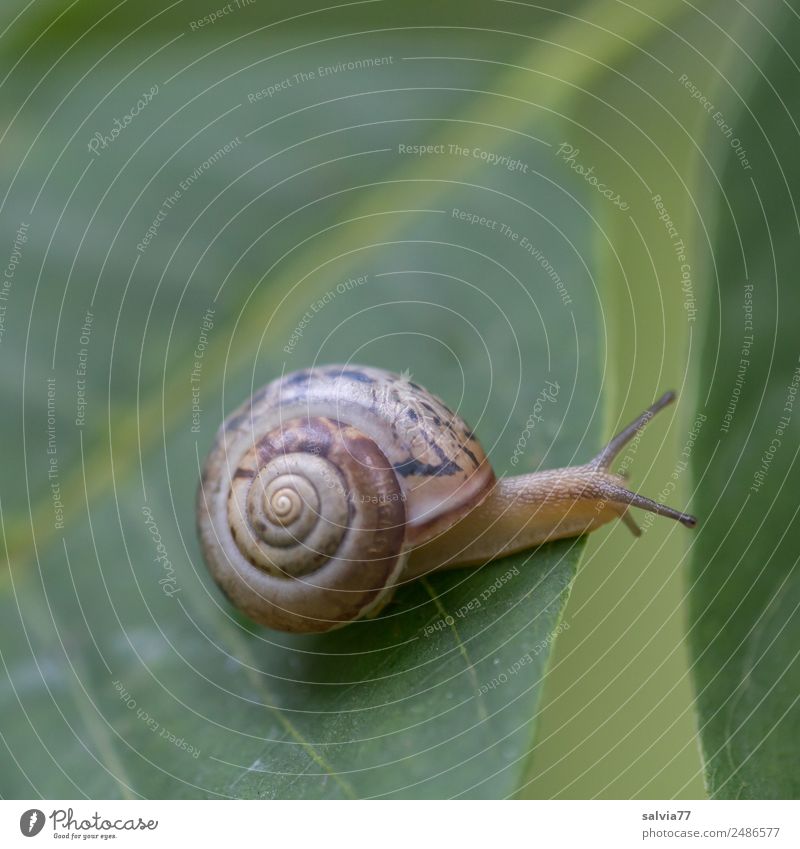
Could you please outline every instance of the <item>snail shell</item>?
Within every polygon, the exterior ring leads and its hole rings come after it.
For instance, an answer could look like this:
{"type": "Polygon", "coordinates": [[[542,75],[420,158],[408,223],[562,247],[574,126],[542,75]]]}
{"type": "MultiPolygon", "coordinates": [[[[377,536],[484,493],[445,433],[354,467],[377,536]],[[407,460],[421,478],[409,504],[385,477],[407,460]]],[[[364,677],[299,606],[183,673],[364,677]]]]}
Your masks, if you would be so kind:
{"type": "Polygon", "coordinates": [[[214,577],[231,600],[254,620],[278,629],[299,632],[325,631],[380,610],[405,574],[408,551],[450,528],[482,501],[496,481],[479,442],[465,423],[440,400],[405,377],[375,368],[341,365],[298,371],[268,384],[225,420],[203,467],[197,510],[202,549],[214,577]]]}

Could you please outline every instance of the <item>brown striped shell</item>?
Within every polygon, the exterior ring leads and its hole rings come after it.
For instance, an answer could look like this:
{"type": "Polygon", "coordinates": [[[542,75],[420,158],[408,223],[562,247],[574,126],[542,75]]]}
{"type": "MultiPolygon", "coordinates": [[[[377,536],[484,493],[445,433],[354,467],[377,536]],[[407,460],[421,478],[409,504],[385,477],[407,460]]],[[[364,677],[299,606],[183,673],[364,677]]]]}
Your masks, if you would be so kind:
{"type": "Polygon", "coordinates": [[[234,602],[252,619],[284,631],[325,631],[381,609],[402,577],[408,550],[450,527],[484,498],[496,479],[481,447],[465,423],[432,394],[402,376],[374,368],[348,365],[323,367],[295,372],[269,383],[225,420],[204,465],[198,497],[198,522],[204,555],[216,580],[234,602]]]}

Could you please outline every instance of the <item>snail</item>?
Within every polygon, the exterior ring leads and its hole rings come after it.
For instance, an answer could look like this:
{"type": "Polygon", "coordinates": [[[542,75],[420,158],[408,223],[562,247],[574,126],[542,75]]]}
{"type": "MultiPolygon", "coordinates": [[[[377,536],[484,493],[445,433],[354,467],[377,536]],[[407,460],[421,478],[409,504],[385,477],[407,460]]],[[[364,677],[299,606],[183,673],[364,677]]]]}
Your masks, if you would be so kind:
{"type": "Polygon", "coordinates": [[[223,422],[204,465],[197,500],[198,527],[204,556],[216,581],[236,606],[253,620],[282,631],[323,632],[380,612],[398,585],[438,569],[476,565],[556,539],[586,534],[619,517],[635,534],[641,533],[628,511],[633,506],[695,526],[695,518],[626,489],[624,478],[610,469],[614,458],[654,415],[675,398],[667,392],[586,464],[497,479],[475,434],[442,401],[406,377],[371,367],[335,365],[297,371],[267,384],[223,422]]]}

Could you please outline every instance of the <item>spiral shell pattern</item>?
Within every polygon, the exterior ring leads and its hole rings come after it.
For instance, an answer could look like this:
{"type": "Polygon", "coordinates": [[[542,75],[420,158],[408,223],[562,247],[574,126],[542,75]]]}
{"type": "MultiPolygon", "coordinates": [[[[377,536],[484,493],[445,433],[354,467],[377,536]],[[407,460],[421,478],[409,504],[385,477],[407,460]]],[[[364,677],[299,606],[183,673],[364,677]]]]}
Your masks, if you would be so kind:
{"type": "Polygon", "coordinates": [[[200,509],[200,527],[207,559],[218,582],[237,605],[256,620],[287,631],[325,631],[363,615],[390,593],[402,568],[405,516],[403,494],[392,466],[377,445],[357,429],[322,416],[288,420],[246,446],[238,458],[228,457],[235,466],[221,489],[205,480],[200,495],[208,491],[217,512],[200,509]],[[212,532],[217,545],[209,545],[212,532]]]}

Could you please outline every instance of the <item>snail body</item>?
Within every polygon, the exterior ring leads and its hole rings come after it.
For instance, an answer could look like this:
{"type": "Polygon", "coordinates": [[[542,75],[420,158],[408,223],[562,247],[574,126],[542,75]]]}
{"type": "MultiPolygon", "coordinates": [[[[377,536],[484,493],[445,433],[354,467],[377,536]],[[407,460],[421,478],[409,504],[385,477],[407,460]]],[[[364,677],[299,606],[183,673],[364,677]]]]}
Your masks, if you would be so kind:
{"type": "Polygon", "coordinates": [[[586,465],[497,479],[478,440],[462,419],[431,393],[405,377],[375,368],[347,365],[297,371],[267,384],[223,422],[203,467],[197,502],[198,525],[203,553],[214,578],[231,600],[253,620],[277,629],[298,632],[324,632],[380,611],[399,584],[437,569],[480,564],[547,541],[587,533],[618,517],[639,533],[627,510],[632,505],[694,525],[694,518],[625,489],[624,480],[609,469],[620,449],[674,396],[667,393],[586,465]]]}

